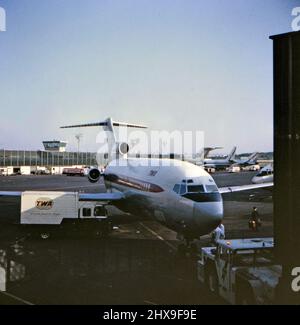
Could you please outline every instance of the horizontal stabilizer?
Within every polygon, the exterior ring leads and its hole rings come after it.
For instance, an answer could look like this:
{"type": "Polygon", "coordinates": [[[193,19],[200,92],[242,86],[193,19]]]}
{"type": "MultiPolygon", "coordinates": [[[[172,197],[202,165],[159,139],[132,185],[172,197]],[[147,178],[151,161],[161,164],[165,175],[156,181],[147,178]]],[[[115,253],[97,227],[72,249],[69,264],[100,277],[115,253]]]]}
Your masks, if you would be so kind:
{"type": "Polygon", "coordinates": [[[113,121],[111,118],[108,119],[102,122],[89,123],[73,125],[65,126],[60,127],[63,129],[70,128],[89,127],[104,126],[108,127],[115,126],[119,127],[138,128],[143,128],[143,129],[147,128],[147,127],[143,125],[130,123],[124,122],[113,121]]]}
{"type": "Polygon", "coordinates": [[[98,122],[96,123],[79,124],[77,125],[64,126],[60,127],[63,129],[68,128],[72,128],[87,127],[103,126],[105,126],[108,124],[105,122],[98,122]]]}
{"type": "Polygon", "coordinates": [[[205,147],[204,150],[204,158],[207,158],[210,152],[215,150],[222,149],[224,148],[222,147],[205,147]]]}

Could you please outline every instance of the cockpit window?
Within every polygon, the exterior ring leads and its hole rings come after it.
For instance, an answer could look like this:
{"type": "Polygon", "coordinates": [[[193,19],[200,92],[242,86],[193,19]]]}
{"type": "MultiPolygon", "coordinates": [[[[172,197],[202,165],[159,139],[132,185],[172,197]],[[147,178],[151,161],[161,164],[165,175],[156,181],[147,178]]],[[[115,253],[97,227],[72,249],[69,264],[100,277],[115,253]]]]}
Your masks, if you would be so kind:
{"type": "Polygon", "coordinates": [[[186,179],[182,180],[182,183],[190,183],[188,184],[194,183],[194,180],[192,179],[186,179]]]}
{"type": "Polygon", "coordinates": [[[193,186],[188,186],[188,193],[201,193],[205,192],[204,187],[203,185],[191,185],[193,186]]]}
{"type": "Polygon", "coordinates": [[[261,171],[257,176],[257,177],[261,177],[271,175],[274,173],[270,170],[263,170],[265,171],[261,171]]]}
{"type": "Polygon", "coordinates": [[[186,184],[176,184],[173,189],[174,192],[181,195],[185,194],[187,192],[187,188],[186,184]]]}
{"type": "Polygon", "coordinates": [[[181,184],[176,184],[173,189],[174,192],[178,194],[187,199],[191,200],[195,202],[221,202],[222,200],[221,195],[218,190],[217,186],[214,184],[210,184],[204,185],[200,184],[196,185],[194,179],[192,185],[189,184],[191,184],[190,180],[186,180],[181,182],[181,184]]]}
{"type": "Polygon", "coordinates": [[[202,184],[196,185],[186,185],[190,183],[188,179],[186,182],[182,182],[181,184],[175,184],[173,190],[176,193],[183,196],[186,194],[207,193],[218,193],[218,189],[216,185],[215,184],[211,184],[203,185],[202,184]]]}
{"type": "Polygon", "coordinates": [[[178,194],[179,194],[180,189],[180,185],[178,184],[176,184],[173,189],[174,192],[178,194]]]}
{"type": "Polygon", "coordinates": [[[186,193],[187,192],[186,187],[186,185],[185,184],[181,184],[180,189],[180,194],[182,195],[186,193]]]}
{"type": "Polygon", "coordinates": [[[214,192],[218,192],[218,189],[216,185],[205,185],[206,189],[206,192],[210,193],[214,192]]]}

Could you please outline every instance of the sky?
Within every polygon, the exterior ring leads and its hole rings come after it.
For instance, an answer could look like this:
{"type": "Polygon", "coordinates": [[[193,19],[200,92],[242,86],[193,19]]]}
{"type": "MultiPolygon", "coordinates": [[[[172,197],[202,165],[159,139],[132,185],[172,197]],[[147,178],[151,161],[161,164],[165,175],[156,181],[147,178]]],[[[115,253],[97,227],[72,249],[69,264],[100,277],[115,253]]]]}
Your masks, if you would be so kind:
{"type": "Polygon", "coordinates": [[[0,6],[6,10],[6,32],[0,32],[0,148],[11,149],[42,149],[42,141],[57,139],[68,141],[68,150],[75,150],[77,146],[75,135],[82,132],[81,151],[94,151],[98,149],[96,141],[97,128],[63,130],[58,128],[62,125],[101,121],[109,117],[122,121],[145,124],[154,130],[204,131],[205,146],[222,146],[227,152],[236,144],[238,152],[273,151],[273,79],[272,42],[268,36],[291,31],[292,9],[300,6],[300,1],[290,0],[96,0],[0,0],[0,6]]]}

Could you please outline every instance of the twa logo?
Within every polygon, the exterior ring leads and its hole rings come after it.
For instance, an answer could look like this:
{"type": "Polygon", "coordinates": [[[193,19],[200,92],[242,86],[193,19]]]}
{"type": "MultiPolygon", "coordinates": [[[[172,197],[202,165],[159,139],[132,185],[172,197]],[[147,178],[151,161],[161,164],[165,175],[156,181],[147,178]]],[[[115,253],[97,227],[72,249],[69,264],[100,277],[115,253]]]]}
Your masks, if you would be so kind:
{"type": "Polygon", "coordinates": [[[36,201],[36,207],[41,210],[50,210],[53,206],[53,200],[46,198],[41,198],[36,201]]]}
{"type": "Polygon", "coordinates": [[[6,12],[4,8],[0,7],[0,32],[5,32],[6,30],[6,12]]]}

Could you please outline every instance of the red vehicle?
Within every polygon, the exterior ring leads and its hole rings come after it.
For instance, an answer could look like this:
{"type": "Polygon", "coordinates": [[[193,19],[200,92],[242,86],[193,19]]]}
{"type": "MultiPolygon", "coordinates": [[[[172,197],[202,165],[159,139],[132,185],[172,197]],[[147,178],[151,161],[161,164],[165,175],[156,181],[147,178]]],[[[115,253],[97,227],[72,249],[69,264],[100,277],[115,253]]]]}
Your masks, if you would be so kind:
{"type": "Polygon", "coordinates": [[[63,170],[63,174],[69,176],[84,176],[84,169],[82,168],[64,168],[63,170]]]}

